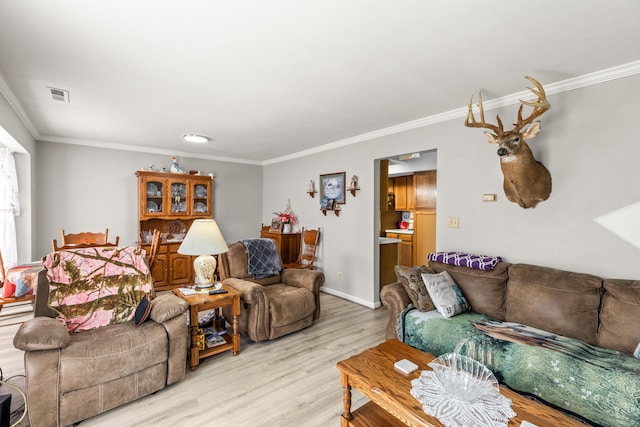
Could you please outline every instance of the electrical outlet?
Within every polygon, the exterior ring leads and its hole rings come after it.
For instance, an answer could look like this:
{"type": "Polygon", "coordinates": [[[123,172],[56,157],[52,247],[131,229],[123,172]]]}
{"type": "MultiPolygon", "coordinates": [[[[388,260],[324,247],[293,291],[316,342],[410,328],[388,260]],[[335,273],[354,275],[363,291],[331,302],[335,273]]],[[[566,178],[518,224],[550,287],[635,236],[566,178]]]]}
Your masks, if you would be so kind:
{"type": "Polygon", "coordinates": [[[343,277],[343,276],[342,272],[339,272],[338,274],[338,278],[340,281],[343,277]]]}
{"type": "Polygon", "coordinates": [[[459,228],[459,218],[457,217],[448,217],[448,227],[451,228],[459,228]]]}

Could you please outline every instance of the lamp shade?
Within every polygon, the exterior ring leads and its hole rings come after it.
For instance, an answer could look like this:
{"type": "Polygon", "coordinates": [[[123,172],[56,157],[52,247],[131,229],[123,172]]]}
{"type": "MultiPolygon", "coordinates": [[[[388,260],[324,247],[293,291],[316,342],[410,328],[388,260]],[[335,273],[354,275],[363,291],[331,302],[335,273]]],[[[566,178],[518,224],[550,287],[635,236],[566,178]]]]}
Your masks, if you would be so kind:
{"type": "Polygon", "coordinates": [[[212,219],[198,219],[193,222],[186,235],[182,243],[178,249],[178,253],[188,255],[214,255],[227,252],[228,248],[218,226],[216,221],[212,219]]]}

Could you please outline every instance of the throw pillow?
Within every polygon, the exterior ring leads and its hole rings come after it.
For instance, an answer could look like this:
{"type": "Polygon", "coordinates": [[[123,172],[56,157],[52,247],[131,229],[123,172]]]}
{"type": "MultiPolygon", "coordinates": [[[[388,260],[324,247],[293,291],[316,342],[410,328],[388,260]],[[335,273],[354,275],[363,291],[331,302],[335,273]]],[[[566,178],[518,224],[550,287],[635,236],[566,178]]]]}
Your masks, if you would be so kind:
{"type": "Polygon", "coordinates": [[[136,326],[139,326],[147,320],[149,315],[151,311],[151,302],[145,294],[142,298],[135,311],[134,318],[134,322],[136,326]]]}
{"type": "Polygon", "coordinates": [[[404,266],[396,265],[394,269],[398,280],[402,285],[415,307],[420,311],[429,311],[435,308],[433,303],[427,291],[425,284],[422,279],[422,273],[434,273],[425,266],[408,267],[404,266]]]}
{"type": "Polygon", "coordinates": [[[456,315],[470,310],[470,306],[463,295],[461,291],[447,271],[436,274],[421,274],[427,289],[428,293],[432,300],[438,312],[446,318],[452,317],[456,315]]]}

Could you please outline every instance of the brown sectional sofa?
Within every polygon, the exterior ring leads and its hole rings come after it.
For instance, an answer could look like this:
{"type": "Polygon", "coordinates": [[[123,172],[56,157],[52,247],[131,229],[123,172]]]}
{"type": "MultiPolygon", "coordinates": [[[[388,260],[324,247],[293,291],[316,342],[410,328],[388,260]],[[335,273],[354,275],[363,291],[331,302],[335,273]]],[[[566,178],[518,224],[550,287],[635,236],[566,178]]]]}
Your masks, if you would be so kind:
{"type": "MultiPolygon", "coordinates": [[[[512,264],[501,262],[490,272],[434,262],[430,262],[429,268],[435,272],[448,271],[475,312],[487,315],[497,319],[531,326],[561,335],[579,339],[590,344],[631,354],[640,342],[640,280],[605,279],[592,275],[526,264],[512,264]]],[[[412,302],[400,281],[384,287],[381,293],[382,304],[391,311],[386,333],[387,338],[396,338],[396,324],[399,314],[412,302]]]]}
{"type": "MultiPolygon", "coordinates": [[[[592,275],[526,264],[498,263],[493,270],[487,271],[435,262],[430,262],[429,267],[433,273],[448,272],[454,280],[471,306],[472,311],[449,319],[440,318],[429,326],[431,319],[423,321],[430,314],[413,311],[416,320],[407,320],[411,309],[410,288],[399,281],[384,287],[381,293],[382,304],[389,309],[390,317],[386,332],[387,339],[395,338],[432,353],[453,351],[454,343],[470,336],[495,348],[502,341],[489,338],[476,330],[471,325],[488,316],[490,325],[505,322],[536,328],[553,333],[551,344],[545,343],[534,351],[546,352],[550,359],[543,362],[533,358],[521,364],[518,358],[527,352],[524,345],[510,343],[500,348],[503,365],[501,373],[518,385],[506,384],[518,391],[535,395],[543,400],[547,397],[536,388],[543,375],[563,367],[554,365],[564,363],[571,381],[584,380],[594,388],[582,386],[575,389],[576,395],[571,394],[571,384],[557,392],[556,402],[551,398],[546,401],[598,424],[607,426],[640,425],[640,360],[631,356],[640,342],[640,281],[632,280],[605,279],[592,275]],[[565,348],[577,349],[579,361],[574,364],[574,359],[563,359],[565,348]],[[591,352],[598,353],[599,360],[594,364],[588,358],[591,352]],[[528,385],[518,388],[522,379],[529,381],[528,385]],[[453,336],[446,337],[448,328],[453,336]],[[587,402],[597,394],[599,398],[587,402]]],[[[550,378],[559,384],[564,380],[550,378]]]]}

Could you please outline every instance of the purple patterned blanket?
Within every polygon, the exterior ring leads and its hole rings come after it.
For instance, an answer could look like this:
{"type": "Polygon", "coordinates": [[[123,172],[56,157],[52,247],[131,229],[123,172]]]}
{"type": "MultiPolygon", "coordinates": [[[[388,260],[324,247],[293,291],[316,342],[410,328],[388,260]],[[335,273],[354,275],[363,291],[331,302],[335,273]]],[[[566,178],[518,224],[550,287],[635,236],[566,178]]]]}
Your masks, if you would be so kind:
{"type": "Polygon", "coordinates": [[[436,252],[428,254],[428,260],[447,264],[483,270],[492,270],[497,264],[497,263],[502,261],[502,257],[469,254],[461,252],[436,252]]]}

